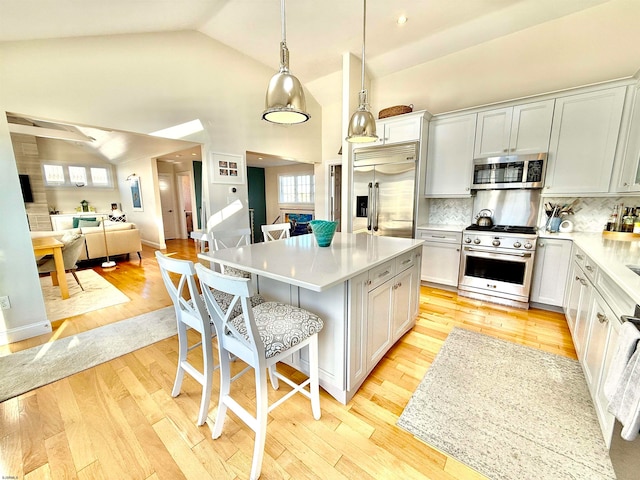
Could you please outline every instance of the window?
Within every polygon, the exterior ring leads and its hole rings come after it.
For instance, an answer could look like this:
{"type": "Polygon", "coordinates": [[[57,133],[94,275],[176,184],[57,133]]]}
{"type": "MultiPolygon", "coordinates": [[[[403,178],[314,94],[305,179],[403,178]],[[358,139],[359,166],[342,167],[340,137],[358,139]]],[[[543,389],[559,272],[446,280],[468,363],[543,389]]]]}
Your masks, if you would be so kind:
{"type": "Polygon", "coordinates": [[[43,173],[44,181],[46,186],[70,187],[75,186],[87,186],[96,188],[113,187],[112,175],[110,167],[97,167],[71,166],[43,164],[43,173]],[[89,170],[90,177],[86,174],[89,170]]]}
{"type": "Polygon", "coordinates": [[[314,175],[281,175],[279,178],[279,203],[285,203],[289,204],[294,203],[302,203],[307,204],[314,203],[314,192],[315,188],[314,179],[314,175]]]}

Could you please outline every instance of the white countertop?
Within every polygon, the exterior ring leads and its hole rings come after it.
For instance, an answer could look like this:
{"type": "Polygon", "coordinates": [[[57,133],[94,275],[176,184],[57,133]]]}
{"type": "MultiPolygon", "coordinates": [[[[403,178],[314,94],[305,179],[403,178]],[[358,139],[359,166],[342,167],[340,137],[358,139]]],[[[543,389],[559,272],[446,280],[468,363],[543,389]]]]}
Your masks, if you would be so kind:
{"type": "Polygon", "coordinates": [[[313,234],[292,237],[287,239],[255,244],[199,254],[199,258],[205,260],[214,260],[221,264],[241,269],[252,273],[318,292],[326,290],[399,255],[409,251],[422,244],[422,240],[345,233],[337,232],[334,237],[330,247],[318,247],[313,234]]]}
{"type": "Polygon", "coordinates": [[[626,265],[633,265],[640,266],[640,240],[615,240],[604,237],[601,233],[552,233],[540,232],[539,237],[573,240],[597,265],[599,269],[611,278],[635,303],[640,304],[640,276],[631,271],[626,265]]]}

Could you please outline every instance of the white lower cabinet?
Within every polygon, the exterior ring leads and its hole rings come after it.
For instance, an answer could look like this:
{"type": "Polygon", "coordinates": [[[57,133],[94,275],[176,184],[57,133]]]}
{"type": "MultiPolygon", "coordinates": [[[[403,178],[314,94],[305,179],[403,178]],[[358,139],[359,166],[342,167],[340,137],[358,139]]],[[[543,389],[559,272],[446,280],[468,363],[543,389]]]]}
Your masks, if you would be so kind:
{"type": "Polygon", "coordinates": [[[350,280],[350,309],[348,333],[348,345],[349,357],[347,370],[347,391],[355,391],[395,342],[414,325],[419,305],[419,287],[421,251],[419,247],[405,255],[397,257],[393,265],[385,265],[361,274],[350,280]]]}
{"type": "Polygon", "coordinates": [[[422,261],[421,280],[437,284],[456,287],[458,283],[458,276],[460,261],[460,250],[462,238],[462,233],[458,232],[424,229],[418,229],[416,237],[425,241],[422,248],[422,261]]]}
{"type": "Polygon", "coordinates": [[[603,388],[617,344],[621,315],[633,313],[634,303],[582,250],[574,245],[565,306],[565,314],[571,333],[578,359],[583,369],[585,377],[593,402],[606,445],[610,446],[614,423],[614,416],[607,411],[608,402],[604,394],[603,388]]]}
{"type": "Polygon", "coordinates": [[[540,238],[538,241],[535,258],[531,290],[530,301],[538,303],[560,307],[564,305],[565,287],[571,260],[572,240],[567,240],[540,238]]]}

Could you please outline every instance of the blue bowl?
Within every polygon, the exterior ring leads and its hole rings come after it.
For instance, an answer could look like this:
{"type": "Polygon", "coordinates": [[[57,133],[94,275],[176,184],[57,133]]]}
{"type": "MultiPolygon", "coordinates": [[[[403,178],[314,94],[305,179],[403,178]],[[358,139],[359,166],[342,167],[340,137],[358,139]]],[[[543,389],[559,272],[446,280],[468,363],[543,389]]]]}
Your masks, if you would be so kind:
{"type": "Polygon", "coordinates": [[[311,220],[310,223],[312,231],[315,237],[319,247],[326,247],[330,246],[332,240],[336,230],[338,222],[336,221],[315,220],[311,220]]]}

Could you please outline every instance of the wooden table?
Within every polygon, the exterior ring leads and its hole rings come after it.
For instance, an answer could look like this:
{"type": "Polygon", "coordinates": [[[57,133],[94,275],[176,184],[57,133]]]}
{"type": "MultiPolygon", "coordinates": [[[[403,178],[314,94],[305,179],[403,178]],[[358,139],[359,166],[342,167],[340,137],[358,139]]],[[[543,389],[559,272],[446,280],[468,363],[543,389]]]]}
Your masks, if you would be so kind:
{"type": "Polygon", "coordinates": [[[53,255],[56,268],[56,271],[51,272],[52,283],[55,286],[59,285],[62,299],[69,299],[69,292],[65,273],[63,256],[62,253],[63,243],[53,237],[32,238],[33,249],[36,256],[40,256],[52,254],[53,255]]]}

